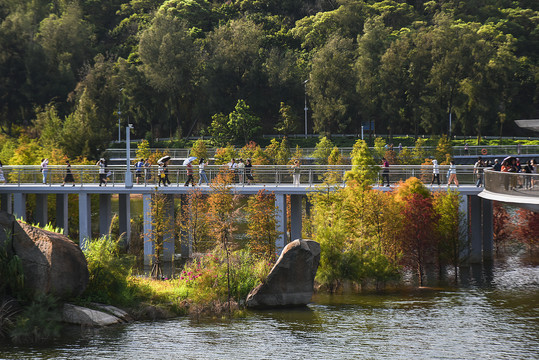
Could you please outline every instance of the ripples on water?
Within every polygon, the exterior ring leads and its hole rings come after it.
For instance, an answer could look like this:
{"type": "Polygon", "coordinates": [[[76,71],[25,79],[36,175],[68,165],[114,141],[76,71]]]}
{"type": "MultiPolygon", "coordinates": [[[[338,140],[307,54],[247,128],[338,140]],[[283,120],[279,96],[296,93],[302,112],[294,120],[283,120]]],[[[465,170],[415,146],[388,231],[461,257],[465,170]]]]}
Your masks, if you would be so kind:
{"type": "Polygon", "coordinates": [[[492,272],[492,285],[433,291],[414,291],[394,293],[345,296],[317,295],[306,309],[251,312],[244,318],[201,322],[186,318],[155,322],[140,322],[117,327],[89,331],[78,337],[44,348],[0,348],[1,358],[10,359],[210,359],[539,359],[539,266],[523,266],[517,258],[512,258],[492,272]]]}

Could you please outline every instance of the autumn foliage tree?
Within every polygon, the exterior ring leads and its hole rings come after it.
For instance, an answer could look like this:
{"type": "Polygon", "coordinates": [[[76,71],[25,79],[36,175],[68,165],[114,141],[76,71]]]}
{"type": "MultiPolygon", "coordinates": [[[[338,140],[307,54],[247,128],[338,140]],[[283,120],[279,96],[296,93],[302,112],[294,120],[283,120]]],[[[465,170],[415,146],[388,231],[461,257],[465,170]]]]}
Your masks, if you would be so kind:
{"type": "Polygon", "coordinates": [[[499,254],[501,247],[505,245],[507,241],[511,238],[511,232],[508,226],[510,222],[511,218],[505,208],[501,203],[494,201],[493,204],[493,238],[496,251],[496,254],[499,254]]]}
{"type": "Polygon", "coordinates": [[[424,197],[417,193],[412,193],[405,201],[403,207],[403,213],[405,220],[406,226],[403,227],[402,240],[403,259],[407,265],[416,268],[419,286],[423,286],[423,280],[425,267],[428,261],[433,260],[433,254],[436,244],[433,234],[434,230],[433,226],[435,218],[431,199],[424,197]]]}
{"type": "Polygon", "coordinates": [[[249,248],[255,253],[267,259],[274,260],[275,254],[275,244],[278,234],[276,227],[275,200],[274,195],[264,190],[259,190],[257,194],[249,198],[246,209],[248,224],[247,235],[249,239],[249,248]]]}
{"type": "Polygon", "coordinates": [[[535,212],[525,209],[518,209],[517,212],[518,225],[515,230],[516,239],[525,244],[529,252],[532,253],[539,245],[539,213],[535,212]]]}

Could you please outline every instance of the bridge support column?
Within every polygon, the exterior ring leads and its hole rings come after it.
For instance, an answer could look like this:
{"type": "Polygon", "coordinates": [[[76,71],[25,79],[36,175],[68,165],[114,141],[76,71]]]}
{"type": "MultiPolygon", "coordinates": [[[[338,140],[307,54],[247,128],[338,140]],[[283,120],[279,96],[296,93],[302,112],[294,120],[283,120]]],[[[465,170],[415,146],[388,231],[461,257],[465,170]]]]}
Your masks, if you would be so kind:
{"type": "Polygon", "coordinates": [[[481,204],[481,199],[475,195],[470,196],[470,222],[471,230],[470,249],[470,253],[469,262],[473,264],[474,263],[482,263],[482,221],[481,217],[482,213],[481,204]]]}
{"type": "Polygon", "coordinates": [[[1,202],[0,206],[2,211],[5,211],[11,214],[13,213],[13,194],[7,193],[3,193],[5,194],[1,194],[0,200],[1,202]]]}
{"type": "Polygon", "coordinates": [[[17,218],[22,218],[22,220],[26,220],[26,194],[22,193],[16,193],[14,194],[13,215],[17,218]]]}
{"type": "Polygon", "coordinates": [[[168,262],[172,262],[174,258],[175,251],[174,222],[175,224],[174,209],[174,195],[164,195],[164,217],[163,219],[164,223],[163,246],[163,261],[168,262]]]}
{"type": "Polygon", "coordinates": [[[99,231],[100,235],[108,235],[110,232],[110,227],[112,219],[111,200],[111,194],[99,194],[99,231]]]}
{"type": "Polygon", "coordinates": [[[467,261],[469,254],[468,242],[469,236],[469,210],[468,197],[467,195],[463,195],[459,206],[459,210],[463,215],[460,226],[461,228],[461,232],[463,237],[462,242],[465,245],[461,251],[460,258],[461,256],[461,260],[467,261]]]}
{"type": "Polygon", "coordinates": [[[86,242],[91,240],[91,199],[90,194],[86,193],[79,193],[79,244],[80,248],[84,248],[86,246],[86,242]]]}
{"type": "Polygon", "coordinates": [[[152,207],[152,194],[143,194],[143,227],[144,235],[143,233],[144,243],[144,265],[149,266],[151,262],[155,253],[154,245],[153,232],[153,221],[151,209],[152,207]]]}
{"type": "Polygon", "coordinates": [[[286,194],[275,194],[276,225],[276,229],[279,234],[277,238],[275,246],[276,248],[276,255],[279,257],[284,247],[287,243],[287,209],[286,194]]]}
{"type": "Polygon", "coordinates": [[[290,239],[291,241],[302,238],[302,195],[290,195],[291,209],[291,224],[290,239]]]}
{"type": "Polygon", "coordinates": [[[46,194],[36,194],[36,203],[35,220],[39,226],[44,227],[48,222],[48,195],[46,194]]]}
{"type": "Polygon", "coordinates": [[[483,221],[483,261],[489,261],[489,262],[493,260],[493,205],[491,200],[486,199],[482,199],[483,221]]]}
{"type": "Polygon", "coordinates": [[[68,194],[56,194],[56,227],[62,228],[64,235],[68,236],[68,220],[69,216],[68,209],[68,194]]]}
{"type": "MultiPolygon", "coordinates": [[[[181,257],[185,259],[189,258],[192,252],[193,240],[191,233],[184,229],[180,229],[181,257]]],[[[189,216],[191,216],[191,207],[187,211],[185,207],[188,200],[188,196],[183,193],[180,197],[180,212],[181,216],[185,219],[187,214],[185,214],[186,211],[189,212],[189,216]]]]}
{"type": "Polygon", "coordinates": [[[131,221],[130,208],[130,194],[119,194],[119,234],[125,234],[125,241],[121,246],[128,247],[130,242],[131,228],[130,219],[131,221]]]}

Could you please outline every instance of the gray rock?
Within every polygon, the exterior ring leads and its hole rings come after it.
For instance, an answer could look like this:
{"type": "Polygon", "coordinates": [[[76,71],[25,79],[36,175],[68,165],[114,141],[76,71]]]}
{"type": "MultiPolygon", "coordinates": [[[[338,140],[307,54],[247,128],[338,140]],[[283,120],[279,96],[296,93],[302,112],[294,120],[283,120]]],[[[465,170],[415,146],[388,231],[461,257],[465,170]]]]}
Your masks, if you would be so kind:
{"type": "Polygon", "coordinates": [[[123,310],[111,305],[96,303],[90,303],[91,306],[96,308],[101,311],[103,311],[112,315],[120,319],[124,322],[129,322],[133,321],[133,319],[128,313],[123,310]]]}
{"type": "Polygon", "coordinates": [[[24,223],[19,223],[12,215],[5,212],[0,212],[0,225],[9,235],[13,232],[13,242],[12,247],[13,253],[19,256],[22,263],[26,288],[34,293],[52,294],[60,298],[68,298],[81,295],[89,282],[89,274],[86,259],[80,248],[64,235],[39,229],[24,223]]]}
{"type": "Polygon", "coordinates": [[[91,327],[106,326],[122,323],[121,319],[117,317],[104,312],[83,307],[70,304],[64,304],[62,315],[62,320],[67,323],[72,324],[91,327]]]}
{"type": "Polygon", "coordinates": [[[252,290],[248,296],[246,302],[247,307],[254,308],[261,308],[295,306],[305,305],[310,302],[314,289],[314,280],[320,260],[320,245],[316,241],[299,239],[293,241],[287,245],[264,283],[252,290]]]}

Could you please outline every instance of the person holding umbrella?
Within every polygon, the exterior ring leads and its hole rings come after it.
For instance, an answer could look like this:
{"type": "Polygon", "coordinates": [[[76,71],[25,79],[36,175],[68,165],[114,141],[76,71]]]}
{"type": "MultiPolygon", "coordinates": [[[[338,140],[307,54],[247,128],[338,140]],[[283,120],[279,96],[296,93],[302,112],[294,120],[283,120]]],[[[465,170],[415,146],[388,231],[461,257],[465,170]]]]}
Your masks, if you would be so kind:
{"type": "Polygon", "coordinates": [[[186,165],[187,171],[187,180],[184,185],[184,186],[188,186],[190,182],[192,186],[195,186],[194,181],[193,174],[193,170],[192,161],[188,161],[186,165]]]}

